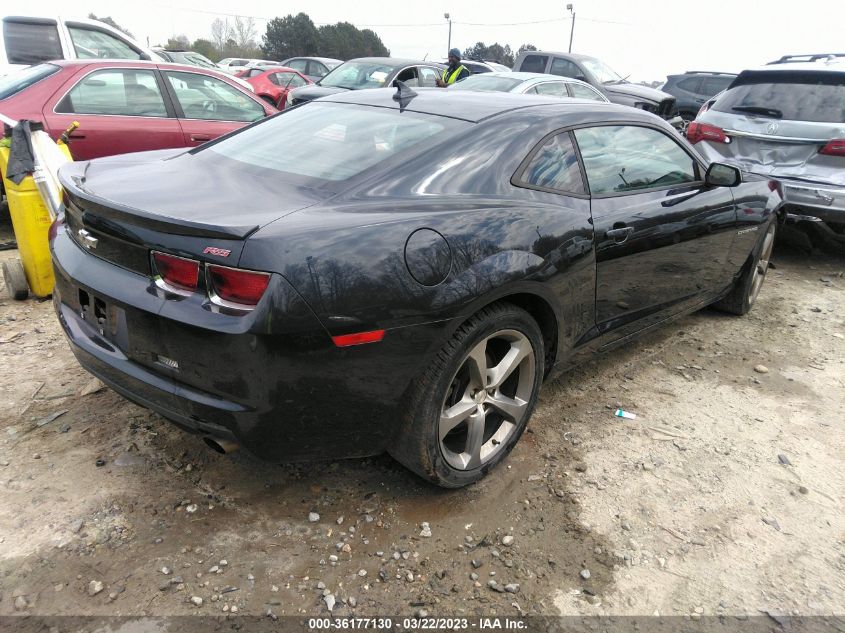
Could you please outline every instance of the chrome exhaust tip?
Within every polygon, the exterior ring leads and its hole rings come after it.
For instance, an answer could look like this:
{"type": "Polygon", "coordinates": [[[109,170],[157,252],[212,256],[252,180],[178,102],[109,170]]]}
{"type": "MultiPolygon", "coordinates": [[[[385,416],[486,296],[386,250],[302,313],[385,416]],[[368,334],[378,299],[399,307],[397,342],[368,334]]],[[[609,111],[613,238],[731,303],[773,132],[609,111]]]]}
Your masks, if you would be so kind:
{"type": "Polygon", "coordinates": [[[239,449],[240,445],[230,440],[208,436],[204,436],[202,439],[207,446],[216,452],[222,454],[229,454],[239,449]]]}

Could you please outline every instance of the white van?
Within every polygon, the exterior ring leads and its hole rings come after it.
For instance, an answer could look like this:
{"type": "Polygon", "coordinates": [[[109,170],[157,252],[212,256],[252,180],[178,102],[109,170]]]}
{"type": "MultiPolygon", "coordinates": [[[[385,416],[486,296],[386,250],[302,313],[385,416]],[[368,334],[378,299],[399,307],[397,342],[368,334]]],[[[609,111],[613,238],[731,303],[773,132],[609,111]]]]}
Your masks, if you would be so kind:
{"type": "Polygon", "coordinates": [[[2,27],[0,31],[0,76],[31,65],[54,59],[137,59],[163,61],[161,57],[118,30],[100,21],[88,19],[65,19],[57,17],[7,16],[2,18],[2,27]]]}

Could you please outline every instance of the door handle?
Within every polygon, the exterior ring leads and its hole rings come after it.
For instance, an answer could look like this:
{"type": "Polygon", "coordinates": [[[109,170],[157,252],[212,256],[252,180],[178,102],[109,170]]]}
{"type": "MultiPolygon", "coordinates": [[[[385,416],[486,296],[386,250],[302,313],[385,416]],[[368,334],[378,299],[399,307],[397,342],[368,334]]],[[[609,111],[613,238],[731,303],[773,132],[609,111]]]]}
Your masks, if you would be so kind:
{"type": "Polygon", "coordinates": [[[72,132],[74,133],[69,134],[68,138],[73,139],[84,139],[86,134],[82,134],[77,132],[72,132]]]}
{"type": "Polygon", "coordinates": [[[634,232],[634,227],[622,227],[620,228],[616,228],[609,230],[605,234],[607,238],[611,239],[620,244],[625,242],[630,235],[634,232]]]}
{"type": "Polygon", "coordinates": [[[191,141],[200,142],[211,140],[211,136],[203,134],[191,134],[190,137],[191,141]]]}

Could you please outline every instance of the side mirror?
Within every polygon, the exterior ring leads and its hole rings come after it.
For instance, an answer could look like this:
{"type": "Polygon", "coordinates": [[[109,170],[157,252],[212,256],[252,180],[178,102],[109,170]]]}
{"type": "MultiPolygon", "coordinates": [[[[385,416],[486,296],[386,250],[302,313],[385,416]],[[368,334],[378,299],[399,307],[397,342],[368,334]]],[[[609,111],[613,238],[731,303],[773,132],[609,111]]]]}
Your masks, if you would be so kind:
{"type": "Polygon", "coordinates": [[[708,168],[705,177],[706,184],[715,186],[734,187],[742,183],[742,178],[741,171],[737,168],[723,163],[713,162],[708,168]]]}

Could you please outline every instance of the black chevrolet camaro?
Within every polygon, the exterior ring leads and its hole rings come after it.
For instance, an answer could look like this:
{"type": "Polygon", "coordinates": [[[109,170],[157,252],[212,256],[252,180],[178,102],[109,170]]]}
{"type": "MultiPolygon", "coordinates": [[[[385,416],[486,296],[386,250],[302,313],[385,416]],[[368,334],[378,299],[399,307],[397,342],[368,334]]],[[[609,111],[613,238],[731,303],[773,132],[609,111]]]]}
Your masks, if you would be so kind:
{"type": "Polygon", "coordinates": [[[781,200],[777,185],[761,178],[745,183],[733,167],[707,163],[659,117],[629,107],[555,98],[420,89],[397,100],[392,90],[351,91],[297,107],[195,149],[141,153],[70,164],[59,174],[65,189],[65,214],[52,228],[56,311],[80,364],[120,394],[199,434],[218,451],[241,445],[269,460],[314,459],[389,453],[416,473],[442,486],[458,487],[479,479],[509,453],[525,429],[545,377],[677,317],[711,304],[739,315],[750,310],[766,274],[781,200]]]}

